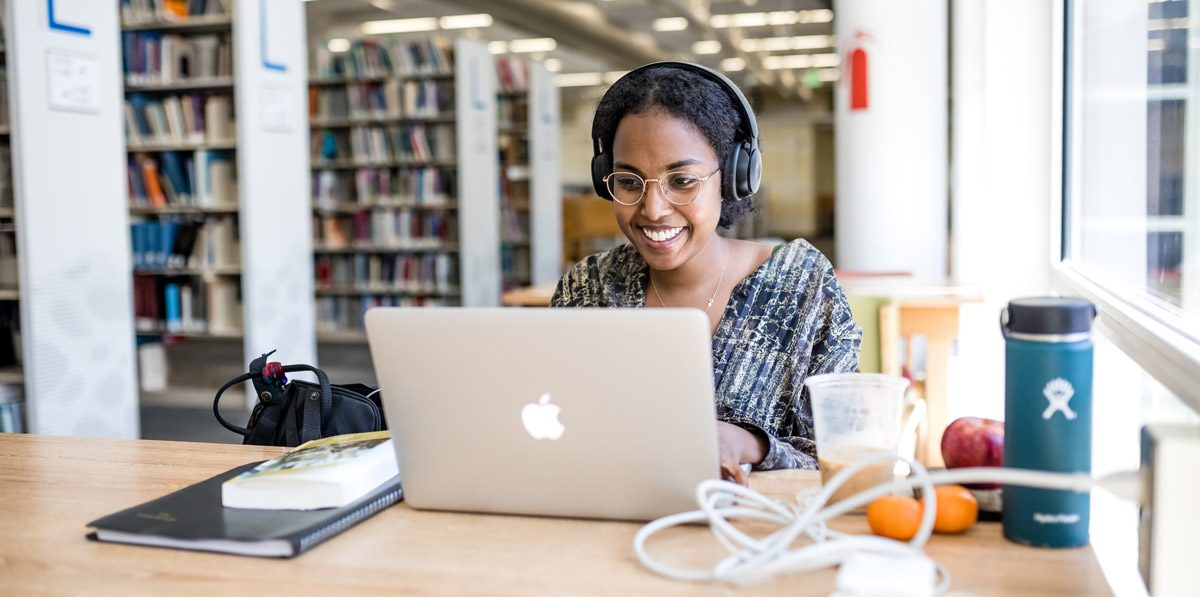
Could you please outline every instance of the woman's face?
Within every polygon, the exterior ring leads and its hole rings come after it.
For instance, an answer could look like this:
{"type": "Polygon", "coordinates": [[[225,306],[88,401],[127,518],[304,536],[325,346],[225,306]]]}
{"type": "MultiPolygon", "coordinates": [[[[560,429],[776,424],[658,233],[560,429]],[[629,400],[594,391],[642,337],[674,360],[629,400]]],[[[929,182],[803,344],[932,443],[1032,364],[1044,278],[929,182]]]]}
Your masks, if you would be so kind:
{"type": "MultiPolygon", "coordinates": [[[[718,172],[700,184],[697,196],[688,205],[680,206],[667,201],[657,180],[647,182],[642,200],[634,205],[623,205],[614,201],[615,215],[621,229],[651,268],[662,272],[676,269],[704,250],[715,233],[721,210],[721,176],[718,172]]],[[[717,170],[720,164],[714,150],[700,131],[688,121],[675,117],[660,109],[652,109],[644,113],[627,115],[619,122],[613,144],[614,171],[635,173],[645,179],[658,179],[669,172],[685,171],[702,178],[717,170]]]]}

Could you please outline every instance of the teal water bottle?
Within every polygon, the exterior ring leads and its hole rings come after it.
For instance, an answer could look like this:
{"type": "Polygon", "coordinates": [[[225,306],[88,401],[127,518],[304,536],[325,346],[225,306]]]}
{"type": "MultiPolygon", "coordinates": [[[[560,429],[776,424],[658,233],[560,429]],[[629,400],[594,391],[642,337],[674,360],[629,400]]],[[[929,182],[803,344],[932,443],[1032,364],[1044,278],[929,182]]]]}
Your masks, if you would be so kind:
{"type": "MultiPolygon", "coordinates": [[[[1005,424],[1004,467],[1060,472],[1091,472],[1091,458],[1093,352],[1091,329],[1096,313],[1094,305],[1085,299],[1070,297],[1040,297],[1013,300],[1001,314],[1001,326],[1006,341],[1005,424]]],[[[1003,490],[1003,530],[1005,537],[1014,542],[1041,547],[1073,547],[1087,544],[1090,507],[1090,494],[1004,485],[1003,490]]]]}

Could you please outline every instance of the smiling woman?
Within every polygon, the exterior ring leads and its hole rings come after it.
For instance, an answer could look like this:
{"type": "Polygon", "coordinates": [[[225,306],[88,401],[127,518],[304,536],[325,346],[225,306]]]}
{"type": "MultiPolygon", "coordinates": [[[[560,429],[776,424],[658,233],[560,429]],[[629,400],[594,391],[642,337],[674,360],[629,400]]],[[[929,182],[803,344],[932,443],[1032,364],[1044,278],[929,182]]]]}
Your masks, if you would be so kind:
{"type": "Polygon", "coordinates": [[[593,178],[597,193],[613,202],[615,218],[630,244],[581,260],[557,285],[552,307],[698,308],[710,318],[722,475],[745,483],[740,463],[751,463],[758,469],[817,468],[811,406],[803,381],[810,375],[856,370],[861,335],[828,260],[803,239],[777,246],[721,237],[716,228],[730,226],[751,210],[760,171],[754,115],[738,88],[717,72],[688,63],[658,63],[634,70],[613,84],[600,102],[593,123],[593,178]]]}

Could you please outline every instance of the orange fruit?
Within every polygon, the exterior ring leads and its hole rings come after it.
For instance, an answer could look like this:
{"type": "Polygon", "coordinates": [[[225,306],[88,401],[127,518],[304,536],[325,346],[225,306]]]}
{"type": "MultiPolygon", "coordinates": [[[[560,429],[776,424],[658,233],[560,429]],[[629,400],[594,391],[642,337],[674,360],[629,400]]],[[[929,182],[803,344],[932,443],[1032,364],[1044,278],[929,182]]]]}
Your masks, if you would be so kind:
{"type": "Polygon", "coordinates": [[[895,496],[884,496],[872,501],[867,510],[867,521],[872,532],[877,535],[903,541],[908,541],[915,535],[919,527],[923,512],[923,508],[920,502],[911,497],[895,496]]]}
{"type": "Polygon", "coordinates": [[[941,533],[960,533],[971,527],[976,521],[978,517],[978,506],[975,497],[965,487],[958,485],[945,485],[936,488],[937,510],[935,519],[934,530],[941,533]]]}

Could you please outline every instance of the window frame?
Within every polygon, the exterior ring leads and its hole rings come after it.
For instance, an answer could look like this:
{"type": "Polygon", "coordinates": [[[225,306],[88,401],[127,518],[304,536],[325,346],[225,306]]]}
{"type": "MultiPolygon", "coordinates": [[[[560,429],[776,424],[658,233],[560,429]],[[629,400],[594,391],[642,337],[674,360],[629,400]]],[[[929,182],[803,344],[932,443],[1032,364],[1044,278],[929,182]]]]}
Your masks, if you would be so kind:
{"type": "MultiPolygon", "coordinates": [[[[1073,91],[1079,88],[1080,78],[1072,63],[1078,54],[1081,43],[1080,36],[1072,36],[1073,26],[1078,24],[1079,14],[1072,9],[1073,0],[1054,2],[1051,78],[1051,116],[1050,139],[1052,159],[1050,182],[1051,232],[1050,276],[1052,289],[1058,293],[1082,296],[1092,301],[1098,308],[1097,328],[1115,345],[1149,374],[1196,412],[1200,413],[1200,338],[1190,330],[1185,317],[1093,266],[1069,259],[1069,243],[1077,242],[1067,229],[1078,220],[1078,205],[1072,202],[1072,190],[1078,187],[1078,155],[1071,150],[1079,145],[1080,133],[1072,120],[1080,104],[1073,91]]],[[[1200,106],[1192,106],[1189,120],[1200,117],[1200,106]]]]}

